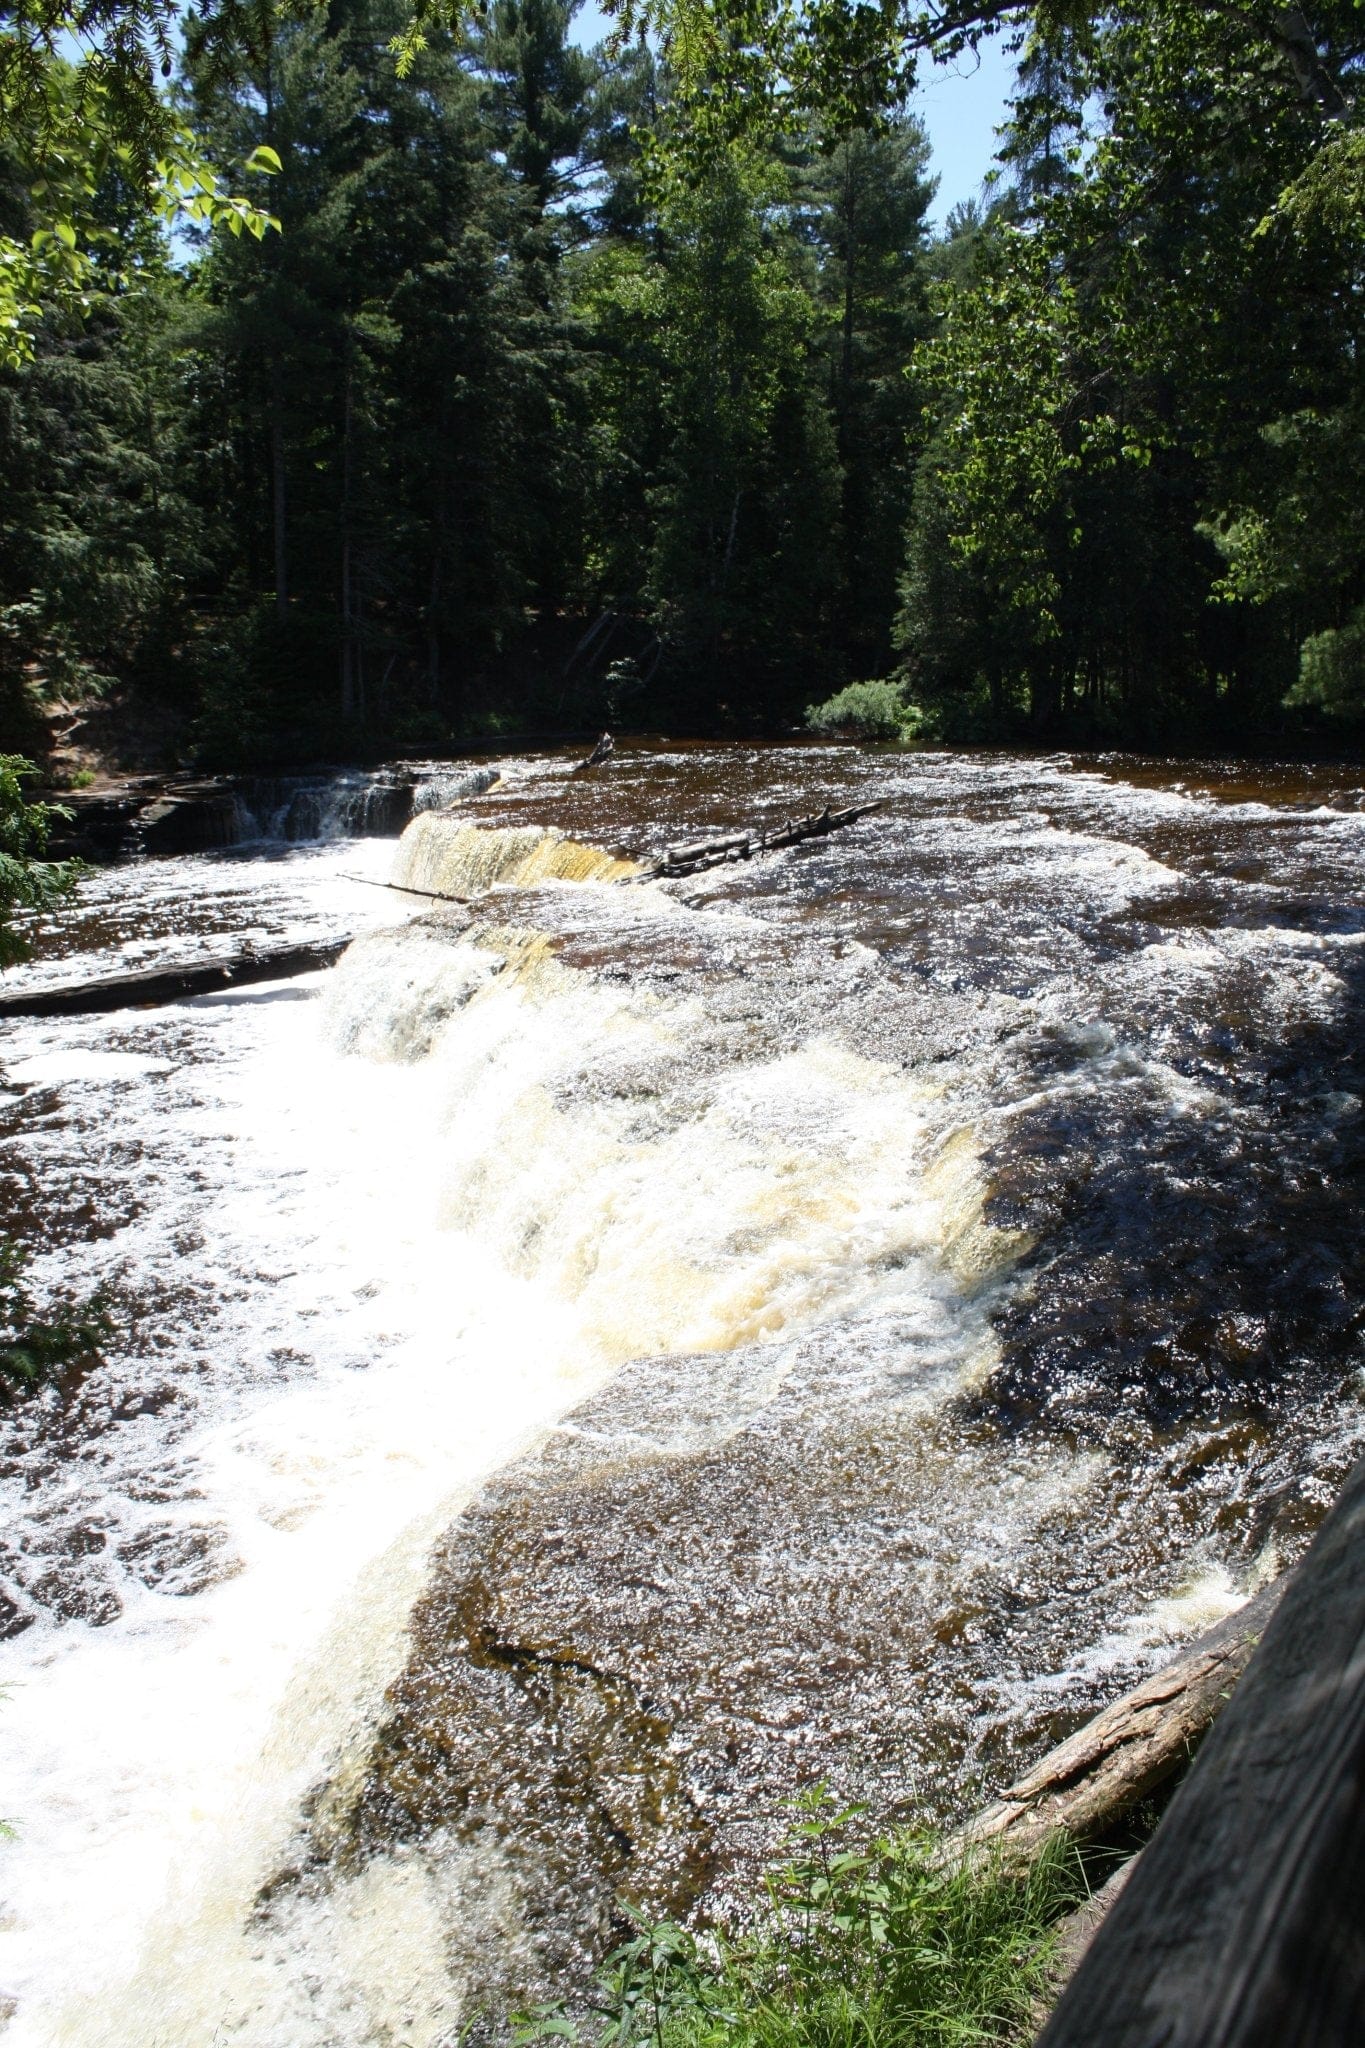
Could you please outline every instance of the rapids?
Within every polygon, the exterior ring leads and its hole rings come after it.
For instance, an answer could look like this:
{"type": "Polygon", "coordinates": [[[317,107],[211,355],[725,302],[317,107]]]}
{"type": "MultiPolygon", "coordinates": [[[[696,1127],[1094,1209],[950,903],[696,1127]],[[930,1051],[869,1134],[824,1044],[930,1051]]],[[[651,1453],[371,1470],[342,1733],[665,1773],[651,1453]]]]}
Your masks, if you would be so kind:
{"type": "MultiPolygon", "coordinates": [[[[11,1027],[3,1053],[4,1227],[32,1245],[38,1289],[111,1287],[121,1339],[88,1375],[5,1411],[0,1742],[0,1984],[6,2048],[369,2048],[495,2036],[507,2005],[575,1986],[611,1936],[618,1896],[667,1910],[725,1910],[781,1835],[789,1795],[821,1778],[883,1819],[955,1813],[1300,1551],[1363,1435],[1359,1210],[1365,792],[1353,772],[802,747],[623,747],[607,775],[574,779],[561,756],[428,770],[404,841],[264,844],[102,870],[39,939],[30,978],[254,937],[357,934],[334,972],[150,1011],[11,1027]],[[837,837],[677,883],[632,879],[668,841],[876,795],[892,806],[837,837]],[[369,887],[387,875],[455,904],[369,887]]],[[[348,814],[319,798],[320,834],[348,814]]]]}

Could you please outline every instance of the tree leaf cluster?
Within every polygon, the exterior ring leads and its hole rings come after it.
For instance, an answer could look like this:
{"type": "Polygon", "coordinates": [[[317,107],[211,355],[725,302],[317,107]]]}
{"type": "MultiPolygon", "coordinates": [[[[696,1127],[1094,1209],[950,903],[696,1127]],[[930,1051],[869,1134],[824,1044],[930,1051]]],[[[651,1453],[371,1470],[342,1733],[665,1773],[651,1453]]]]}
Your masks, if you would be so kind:
{"type": "Polygon", "coordinates": [[[63,814],[59,806],[29,802],[23,784],[37,772],[32,763],[16,755],[0,755],[0,971],[28,957],[31,947],[23,922],[24,917],[50,912],[72,894],[82,870],[79,862],[44,859],[52,818],[63,814]]]}
{"type": "MultiPolygon", "coordinates": [[[[739,136],[696,178],[654,175],[676,112],[674,82],[646,48],[586,53],[571,44],[565,0],[501,0],[457,35],[431,23],[401,74],[389,47],[404,15],[386,0],[334,0],[277,22],[259,57],[226,74],[187,44],[180,104],[212,163],[268,161],[279,236],[227,238],[192,220],[170,254],[154,239],[112,277],[82,322],[50,310],[32,363],[0,382],[0,464],[16,481],[0,595],[15,623],[10,675],[67,700],[111,677],[193,713],[192,744],[213,764],[438,740],[455,728],[591,723],[607,708],[695,723],[795,715],[816,682],[887,666],[918,405],[908,359],[929,318],[923,268],[930,189],[922,130],[905,116],[827,150],[811,135],[771,148],[739,136]]],[[[106,187],[99,199],[124,248],[147,231],[106,187]]]]}
{"type": "Polygon", "coordinates": [[[1006,729],[1021,717],[1046,730],[1082,717],[1097,731],[1153,739],[1274,728],[1283,707],[1338,715],[1365,712],[1354,627],[1365,592],[1365,531],[1341,484],[1361,459],[1360,309],[1365,218],[1350,205],[1362,40],[1353,9],[1317,9],[1308,53],[1286,47],[1285,18],[1184,5],[1132,6],[1076,29],[1035,27],[1004,160],[1017,170],[992,223],[940,297],[941,328],[921,360],[931,382],[930,440],[918,473],[899,635],[912,688],[943,706],[947,730],[1006,729]]]}

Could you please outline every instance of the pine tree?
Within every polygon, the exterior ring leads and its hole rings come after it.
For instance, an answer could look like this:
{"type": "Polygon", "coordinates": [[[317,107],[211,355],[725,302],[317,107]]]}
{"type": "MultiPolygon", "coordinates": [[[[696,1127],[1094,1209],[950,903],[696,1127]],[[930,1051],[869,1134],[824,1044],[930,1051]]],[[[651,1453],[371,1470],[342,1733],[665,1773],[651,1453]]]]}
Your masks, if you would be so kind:
{"type": "MultiPolygon", "coordinates": [[[[229,149],[268,134],[282,161],[274,192],[284,231],[276,242],[213,247],[202,265],[203,312],[193,333],[215,406],[226,395],[234,496],[256,536],[221,595],[246,601],[241,673],[267,688],[266,722],[314,728],[316,745],[334,728],[387,727],[418,710],[457,718],[533,607],[564,583],[560,551],[573,528],[556,481],[570,461],[562,425],[572,397],[574,367],[542,211],[556,157],[526,149],[522,173],[497,148],[507,133],[505,108],[492,113],[486,82],[449,39],[435,38],[400,79],[385,46],[394,21],[384,9],[342,1],[280,32],[255,90],[207,94],[199,126],[229,149]],[[276,622],[250,603],[268,580],[276,622]],[[269,561],[259,535],[273,532],[269,561]]],[[[548,119],[543,79],[534,103],[548,119]]]]}
{"type": "Polygon", "coordinates": [[[827,316],[828,389],[836,429],[841,481],[842,587],[838,636],[847,661],[858,676],[882,673],[891,658],[890,637],[905,522],[908,516],[924,397],[912,375],[914,348],[931,325],[926,295],[926,218],[934,187],[927,175],[929,146],[920,122],[901,113],[876,134],[854,133],[811,159],[800,184],[807,229],[817,253],[819,298],[827,316]]]}
{"type": "MultiPolygon", "coordinates": [[[[35,744],[34,702],[57,699],[77,704],[121,677],[145,672],[161,659],[197,549],[196,522],[175,487],[173,437],[166,415],[170,370],[166,325],[179,293],[156,234],[147,230],[113,179],[92,200],[104,237],[99,290],[84,318],[55,309],[35,331],[31,358],[0,372],[0,687],[5,725],[12,745],[35,744]]],[[[25,198],[10,188],[10,218],[23,219],[25,198]]]]}
{"type": "Polygon", "coordinates": [[[818,317],[789,225],[788,178],[779,163],[736,148],[714,164],[704,182],[675,187],[661,213],[663,252],[652,282],[663,386],[665,454],[650,497],[654,534],[647,592],[669,650],[670,670],[688,692],[733,717],[771,710],[832,666],[832,609],[839,578],[839,484],[834,436],[814,367],[813,340],[818,317]]]}

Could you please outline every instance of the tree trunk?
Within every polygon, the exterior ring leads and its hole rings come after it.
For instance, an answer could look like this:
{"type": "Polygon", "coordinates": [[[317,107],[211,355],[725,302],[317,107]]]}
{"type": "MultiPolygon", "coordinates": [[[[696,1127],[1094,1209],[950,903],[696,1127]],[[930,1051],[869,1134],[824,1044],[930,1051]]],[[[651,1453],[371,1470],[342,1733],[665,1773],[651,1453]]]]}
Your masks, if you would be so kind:
{"type": "Polygon", "coordinates": [[[296,976],[332,965],[350,943],[349,936],[256,949],[246,944],[226,958],[184,961],[109,975],[88,976],[14,992],[0,991],[0,1017],[102,1014],[133,1007],[167,1004],[241,985],[296,976]]]}
{"type": "Polygon", "coordinates": [[[784,849],[843,828],[884,808],[889,799],[878,799],[865,804],[836,811],[828,810],[767,828],[755,828],[666,848],[663,857],[644,868],[639,879],[676,878],[752,857],[762,852],[784,849]]]}
{"type": "Polygon", "coordinates": [[[737,487],[733,499],[721,572],[720,588],[723,592],[728,584],[736,544],[738,519],[742,492],[737,487]]]}
{"type": "Polygon", "coordinates": [[[432,553],[427,614],[427,680],[429,701],[434,706],[439,705],[441,681],[441,642],[437,619],[437,609],[440,597],[443,553],[444,549],[444,508],[443,503],[437,519],[436,533],[432,553]]]}
{"type": "Polygon", "coordinates": [[[340,514],[341,532],[341,706],[343,723],[354,724],[358,714],[357,652],[352,590],[352,553],[351,518],[353,451],[353,354],[348,335],[344,392],[342,490],[340,514]]]}
{"type": "Polygon", "coordinates": [[[281,359],[277,354],[272,354],[269,373],[270,389],[270,437],[271,457],[275,600],[277,616],[283,618],[288,612],[289,592],[283,378],[281,359]]]}

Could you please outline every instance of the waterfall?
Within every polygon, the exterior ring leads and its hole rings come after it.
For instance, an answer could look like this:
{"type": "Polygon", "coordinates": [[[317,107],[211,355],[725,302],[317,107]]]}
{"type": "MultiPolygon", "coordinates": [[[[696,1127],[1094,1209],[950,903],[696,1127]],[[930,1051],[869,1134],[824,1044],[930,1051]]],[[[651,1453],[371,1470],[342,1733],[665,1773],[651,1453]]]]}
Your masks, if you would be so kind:
{"type": "MultiPolygon", "coordinates": [[[[941,1152],[926,1091],[892,1068],[821,1040],[747,1061],[717,1060],[697,1006],[563,966],[540,931],[436,920],[369,933],[327,979],[326,1003],[180,1013],[221,1049],[210,1100],[162,1159],[167,1185],[182,1171],[197,1272],[218,1277],[191,1343],[221,1358],[229,1383],[183,1436],[175,1460],[185,1529],[213,1529],[216,1562],[176,1616],[144,1592],[118,1630],[53,1632],[42,1685],[6,1708],[5,1745],[26,1767],[24,1944],[0,1933],[0,1966],[20,1999],[15,2048],[180,2048],[221,2028],[254,2048],[448,2038],[477,1987],[449,1939],[453,1920],[490,1939],[500,1911],[512,1953],[518,1918],[495,1859],[454,1843],[440,1867],[383,1860],[323,1899],[279,1890],[297,1819],[321,1786],[346,1779],[405,1654],[405,1624],[433,1542],[482,1478],[633,1358],[753,1352],[771,1394],[797,1334],[868,1304],[956,1298],[938,1255],[945,1214],[962,1234],[960,1158],[950,1198],[927,1179],[941,1152]],[[304,1344],[310,1363],[272,1391],[269,1358],[304,1344]]],[[[426,816],[409,827],[395,870],[438,883],[624,870],[611,856],[535,830],[477,834],[426,816]]],[[[126,1505],[110,1494],[98,1509],[107,1529],[147,1525],[136,1472],[126,1505]]],[[[596,881],[575,884],[639,917],[638,899],[596,881]]],[[[665,932],[684,914],[649,890],[665,932]]],[[[147,1114],[164,1105],[167,1082],[154,1079],[147,1114]]]]}
{"type": "MultiPolygon", "coordinates": [[[[879,1825],[941,1817],[1009,1773],[1301,1549],[1360,1437],[1355,1326],[1336,1313],[1358,1264],[1361,806],[1229,805],[1031,758],[686,748],[625,751],[607,780],[573,778],[570,758],[520,764],[465,817],[422,802],[397,847],[337,843],[99,870],[24,977],[299,931],[360,934],[332,973],[156,1009],[11,1026],[0,1114],[36,1289],[114,1290],[120,1341],[70,1384],[8,1407],[0,1472],[0,1815],[0,2002],[7,2048],[449,2048],[478,2017],[579,1986],[610,1940],[618,1895],[656,1912],[743,1905],[783,1831],[786,1799],[817,1778],[879,1825]],[[643,880],[617,847],[883,793],[897,800],[866,829],[685,887],[643,880]],[[422,905],[367,885],[385,876],[461,902],[422,905]]],[[[379,819],[358,776],[293,824],[379,819]]],[[[288,820],[300,787],[258,786],[257,823],[288,820]]]]}
{"type": "Polygon", "coordinates": [[[394,885],[432,894],[464,896],[502,884],[524,887],[551,880],[580,882],[621,880],[638,872],[638,864],[537,826],[488,830],[424,812],[413,819],[400,840],[393,875],[394,885]]]}
{"type": "Polygon", "coordinates": [[[373,773],[352,772],[323,776],[254,777],[238,786],[250,817],[246,838],[294,843],[356,837],[396,835],[413,812],[412,778],[381,770],[373,773]]]}

